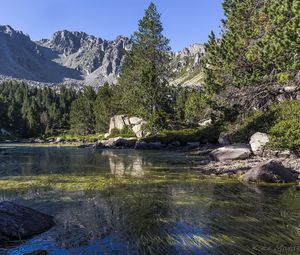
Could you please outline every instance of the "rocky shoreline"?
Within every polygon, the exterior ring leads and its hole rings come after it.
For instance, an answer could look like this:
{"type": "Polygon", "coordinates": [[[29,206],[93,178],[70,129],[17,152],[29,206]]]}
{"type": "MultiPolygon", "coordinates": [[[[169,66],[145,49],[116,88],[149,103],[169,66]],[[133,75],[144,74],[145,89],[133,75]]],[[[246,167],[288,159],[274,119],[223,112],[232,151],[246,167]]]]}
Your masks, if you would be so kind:
{"type": "Polygon", "coordinates": [[[191,168],[204,174],[216,176],[221,176],[242,175],[254,168],[266,163],[271,160],[275,160],[282,163],[282,165],[291,170],[292,174],[298,175],[298,182],[300,182],[300,158],[296,155],[292,153],[271,151],[267,151],[262,155],[252,155],[245,159],[240,159],[220,161],[216,161],[210,156],[210,152],[213,151],[213,148],[202,148],[204,149],[199,149],[186,153],[191,156],[199,155],[199,159],[197,161],[193,161],[191,168]]]}
{"type": "Polygon", "coordinates": [[[49,140],[35,139],[8,141],[3,142],[8,143],[38,144],[48,146],[74,146],[80,148],[105,149],[125,149],[148,150],[161,150],[179,152],[185,153],[193,158],[190,163],[192,169],[203,174],[213,176],[242,176],[254,169],[260,168],[262,172],[265,167],[270,168],[267,173],[261,173],[262,176],[250,179],[247,181],[260,182],[274,182],[283,183],[288,182],[299,183],[300,190],[300,158],[295,154],[289,151],[278,151],[264,150],[262,145],[255,141],[255,137],[259,137],[260,143],[263,137],[265,145],[267,139],[261,134],[255,134],[252,138],[249,144],[231,144],[227,145],[217,144],[202,144],[198,142],[182,142],[176,141],[165,143],[158,141],[149,141],[132,137],[128,138],[117,137],[98,141],[93,143],[82,141],[69,142],[59,138],[49,140]],[[272,172],[274,179],[266,175],[272,172]],[[288,174],[284,176],[279,175],[283,172],[288,174]],[[281,169],[278,176],[277,169],[281,169]],[[292,175],[296,178],[291,178],[292,175]]]}

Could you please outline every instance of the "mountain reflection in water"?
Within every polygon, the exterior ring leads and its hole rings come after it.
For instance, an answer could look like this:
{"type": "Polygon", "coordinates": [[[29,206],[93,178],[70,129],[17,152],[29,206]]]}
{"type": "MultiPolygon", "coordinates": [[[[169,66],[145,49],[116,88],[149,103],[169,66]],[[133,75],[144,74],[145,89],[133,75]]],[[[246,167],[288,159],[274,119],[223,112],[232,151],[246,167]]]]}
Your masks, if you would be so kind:
{"type": "Polygon", "coordinates": [[[7,146],[1,145],[0,150],[0,172],[3,180],[16,177],[19,183],[34,175],[36,179],[46,176],[58,176],[56,182],[60,181],[59,176],[68,177],[80,176],[79,180],[73,182],[71,188],[64,189],[62,185],[42,187],[28,185],[27,189],[19,190],[12,187],[8,189],[0,185],[0,200],[11,200],[55,216],[57,225],[47,232],[9,248],[2,249],[3,254],[22,254],[43,250],[50,254],[229,254],[286,254],[291,255],[300,254],[300,194],[292,187],[245,185],[231,180],[206,180],[200,175],[191,171],[188,166],[188,159],[184,154],[164,152],[139,152],[131,150],[111,150],[95,151],[87,149],[7,146]],[[82,186],[82,182],[88,182],[93,178],[97,180],[99,176],[111,184],[100,190],[95,190],[93,185],[82,186]]]}

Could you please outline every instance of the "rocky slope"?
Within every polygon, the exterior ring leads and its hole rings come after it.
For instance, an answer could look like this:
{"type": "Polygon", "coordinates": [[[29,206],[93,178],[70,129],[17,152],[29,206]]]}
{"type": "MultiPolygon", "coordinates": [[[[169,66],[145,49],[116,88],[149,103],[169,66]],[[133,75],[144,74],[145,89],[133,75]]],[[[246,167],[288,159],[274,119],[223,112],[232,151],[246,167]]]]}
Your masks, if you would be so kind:
{"type": "Polygon", "coordinates": [[[55,33],[50,39],[46,39],[36,42],[31,41],[29,36],[15,30],[9,26],[0,26],[0,80],[7,80],[14,79],[21,80],[25,80],[30,83],[35,84],[45,83],[50,84],[70,83],[86,85],[99,86],[107,81],[111,83],[115,82],[121,71],[121,65],[125,55],[125,51],[130,49],[129,39],[125,37],[118,37],[113,41],[104,40],[79,32],[60,31],[55,33]]]}
{"type": "Polygon", "coordinates": [[[172,69],[174,73],[174,78],[171,82],[172,84],[186,86],[197,86],[201,85],[202,79],[202,73],[200,65],[203,57],[205,53],[204,45],[200,44],[194,44],[189,47],[177,52],[173,54],[173,59],[171,65],[172,65],[172,69]]]}
{"type": "MultiPolygon", "coordinates": [[[[9,26],[0,26],[0,80],[14,80],[25,81],[34,85],[57,85],[62,83],[66,84],[100,86],[105,82],[115,83],[122,70],[122,63],[126,52],[132,48],[128,38],[120,36],[112,41],[103,40],[82,32],[71,32],[66,30],[57,32],[49,39],[45,39],[35,42],[31,40],[29,36],[20,31],[15,30],[9,26]]],[[[174,73],[174,78],[170,83],[178,85],[201,85],[201,72],[199,65],[204,54],[204,46],[200,44],[195,44],[178,52],[172,54],[172,69],[174,73]]]]}

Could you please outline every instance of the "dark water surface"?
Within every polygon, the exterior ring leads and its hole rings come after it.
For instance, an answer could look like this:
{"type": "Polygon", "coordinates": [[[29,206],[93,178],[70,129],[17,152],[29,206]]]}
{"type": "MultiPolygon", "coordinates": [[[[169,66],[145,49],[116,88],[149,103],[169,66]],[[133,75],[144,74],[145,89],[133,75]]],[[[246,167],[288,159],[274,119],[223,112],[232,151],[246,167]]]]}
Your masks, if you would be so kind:
{"type": "Polygon", "coordinates": [[[207,179],[190,168],[190,162],[194,159],[179,153],[169,152],[140,152],[132,150],[112,150],[96,151],[87,149],[9,145],[0,146],[0,201],[9,200],[28,206],[54,216],[57,224],[49,231],[26,241],[1,248],[0,254],[20,255],[40,250],[48,251],[44,254],[152,254],[156,255],[165,254],[259,255],[263,254],[293,255],[300,254],[300,192],[289,186],[268,186],[246,185],[232,179],[207,179]]]}

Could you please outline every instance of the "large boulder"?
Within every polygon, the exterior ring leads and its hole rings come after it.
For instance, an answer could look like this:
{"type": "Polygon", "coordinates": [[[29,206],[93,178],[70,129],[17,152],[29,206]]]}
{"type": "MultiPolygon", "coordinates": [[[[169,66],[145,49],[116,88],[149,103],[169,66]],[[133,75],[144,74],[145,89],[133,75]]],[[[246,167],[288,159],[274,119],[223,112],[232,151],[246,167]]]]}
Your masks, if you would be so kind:
{"type": "Polygon", "coordinates": [[[250,144],[253,154],[258,155],[262,152],[265,145],[269,142],[269,138],[267,134],[259,132],[258,132],[251,136],[250,140],[250,144]]]}
{"type": "Polygon", "coordinates": [[[53,217],[34,210],[27,207],[21,206],[11,202],[0,202],[0,242],[5,242],[9,241],[26,239],[38,234],[42,233],[50,229],[54,224],[53,217]]]}
{"type": "Polygon", "coordinates": [[[113,129],[122,130],[125,128],[126,124],[124,119],[127,118],[123,115],[117,115],[113,116],[110,120],[109,132],[110,134],[113,129]]]}
{"type": "Polygon", "coordinates": [[[141,138],[145,136],[146,135],[146,131],[145,127],[147,123],[144,121],[143,121],[138,124],[132,126],[132,130],[138,138],[141,138]]]}
{"type": "Polygon", "coordinates": [[[134,117],[130,117],[129,119],[129,123],[132,125],[136,125],[140,124],[143,120],[142,118],[134,117]]]}
{"type": "Polygon", "coordinates": [[[257,166],[248,171],[248,172],[241,177],[242,181],[255,182],[259,182],[276,183],[280,182],[281,183],[290,183],[297,182],[297,177],[290,168],[286,168],[280,161],[276,160],[270,160],[257,166]]]}
{"type": "Polygon", "coordinates": [[[128,117],[124,115],[115,115],[115,116],[111,118],[110,122],[109,131],[108,135],[110,135],[114,129],[118,130],[119,131],[125,130],[125,129],[133,131],[136,137],[140,138],[145,137],[147,133],[145,128],[147,123],[147,122],[142,119],[138,117],[128,117]]]}
{"type": "Polygon", "coordinates": [[[218,148],[218,149],[213,150],[210,154],[214,159],[214,160],[219,161],[233,160],[242,159],[246,159],[250,157],[251,155],[251,151],[249,146],[244,144],[232,144],[234,145],[230,145],[218,148]]]}

